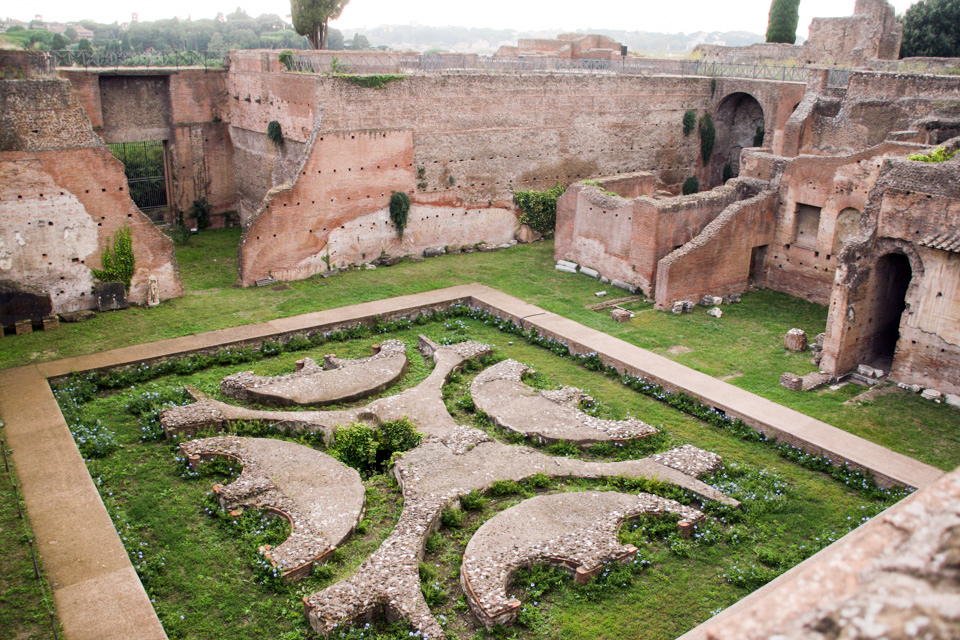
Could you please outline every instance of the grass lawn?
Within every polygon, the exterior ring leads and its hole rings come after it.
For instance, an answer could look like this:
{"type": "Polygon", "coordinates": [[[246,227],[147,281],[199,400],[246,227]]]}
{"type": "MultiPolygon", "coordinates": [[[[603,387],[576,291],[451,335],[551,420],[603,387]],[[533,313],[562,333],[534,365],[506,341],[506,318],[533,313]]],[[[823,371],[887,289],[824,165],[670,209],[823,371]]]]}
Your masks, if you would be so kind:
{"type": "Polygon", "coordinates": [[[40,332],[5,340],[0,355],[0,368],[185,335],[460,284],[480,282],[674,360],[947,471],[960,465],[960,410],[931,403],[909,394],[893,392],[862,403],[848,402],[866,389],[851,384],[837,391],[794,393],[779,386],[779,375],[788,370],[801,375],[815,369],[808,356],[786,352],[782,347],[785,332],[797,326],[813,337],[825,329],[827,308],[775,292],[759,291],[744,294],[742,304],[725,306],[723,319],[712,319],[698,307],[695,313],[678,316],[654,310],[650,302],[636,305],[637,315],[630,323],[613,323],[606,312],[590,312],[585,306],[598,302],[593,294],[601,288],[594,279],[553,270],[553,242],[519,246],[500,252],[453,255],[371,271],[352,271],[327,279],[316,277],[271,288],[240,288],[236,285],[238,230],[205,231],[177,250],[186,295],[155,308],[138,308],[98,315],[94,320],[79,324],[62,324],[59,332],[40,332]]]}
{"type": "MultiPolygon", "coordinates": [[[[518,638],[672,639],[740,598],[891,503],[889,497],[870,498],[827,476],[784,460],[768,445],[744,441],[727,431],[719,431],[659,401],[625,388],[621,383],[474,320],[466,319],[413,327],[390,335],[406,341],[411,366],[393,393],[421,382],[431,368],[414,348],[419,332],[434,338],[473,338],[495,345],[498,357],[512,357],[536,368],[538,386],[572,385],[588,390],[599,403],[601,417],[619,418],[632,414],[662,429],[664,436],[651,440],[655,451],[687,443],[722,454],[727,468],[710,481],[745,503],[739,512],[714,507],[693,540],[680,539],[674,525],[642,520],[624,527],[620,537],[642,549],[639,562],[611,572],[585,589],[558,572],[538,567],[522,575],[511,590],[528,608],[519,623],[500,634],[518,638]]],[[[168,375],[135,386],[99,393],[66,412],[69,423],[98,424],[115,439],[115,446],[102,457],[88,456],[87,463],[170,638],[307,638],[311,633],[301,613],[300,598],[350,575],[392,530],[402,504],[395,481],[385,475],[373,475],[365,481],[368,504],[361,531],[338,550],[334,558],[297,586],[287,586],[267,580],[254,564],[258,545],[278,541],[255,513],[238,519],[223,515],[210,494],[211,485],[235,477],[240,469],[216,464],[198,474],[187,471],[168,440],[143,439],[142,425],[154,425],[150,411],[141,422],[126,409],[133,400],[178,396],[183,385],[192,384],[220,400],[219,379],[244,368],[265,376],[292,371],[295,359],[308,355],[317,359],[332,351],[343,357],[367,356],[370,346],[385,335],[314,347],[245,364],[216,366],[186,376],[168,375]]],[[[615,488],[613,483],[567,480],[502,487],[473,502],[431,538],[421,571],[428,601],[453,638],[489,637],[466,610],[457,581],[462,553],[473,531],[496,513],[535,493],[615,488]]],[[[480,427],[499,439],[511,440],[470,409],[467,392],[475,371],[455,375],[443,392],[448,408],[459,422],[480,427]]],[[[608,460],[632,455],[609,447],[582,451],[560,445],[544,452],[608,460]]],[[[406,637],[407,629],[382,632],[389,638],[406,637]]]]}

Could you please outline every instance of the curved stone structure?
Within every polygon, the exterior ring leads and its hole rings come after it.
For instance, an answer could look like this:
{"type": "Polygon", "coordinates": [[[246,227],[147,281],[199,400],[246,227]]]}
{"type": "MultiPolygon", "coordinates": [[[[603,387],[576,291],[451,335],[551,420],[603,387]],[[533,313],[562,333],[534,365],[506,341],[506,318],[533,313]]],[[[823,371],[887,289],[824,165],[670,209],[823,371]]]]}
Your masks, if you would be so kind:
{"type": "Polygon", "coordinates": [[[593,400],[579,389],[566,386],[558,390],[534,390],[522,382],[522,375],[532,369],[510,358],[485,370],[476,377],[470,387],[475,406],[483,411],[499,426],[546,444],[565,439],[583,445],[609,440],[620,441],[656,434],[657,429],[635,418],[617,421],[597,418],[580,411],[578,407],[581,400],[593,400]]]}
{"type": "Polygon", "coordinates": [[[358,472],[327,455],[306,446],[284,440],[219,436],[181,443],[180,448],[192,468],[209,457],[226,456],[236,459],[244,466],[237,480],[225,486],[215,485],[221,507],[229,511],[243,506],[273,512],[286,518],[291,524],[292,532],[285,542],[274,548],[260,550],[285,579],[296,579],[307,575],[314,563],[326,557],[353,531],[363,514],[365,491],[358,472]]]}
{"type": "Polygon", "coordinates": [[[226,395],[242,401],[275,406],[320,406],[340,402],[347,402],[371,396],[383,391],[397,382],[403,375],[407,364],[406,347],[401,340],[392,339],[384,341],[375,354],[367,358],[348,360],[341,360],[332,355],[325,356],[323,368],[309,357],[297,362],[298,370],[291,374],[269,377],[257,376],[250,370],[226,376],[221,382],[221,391],[226,395]]]}
{"type": "Polygon", "coordinates": [[[660,514],[667,512],[679,515],[682,526],[691,526],[704,517],[700,511],[661,497],[644,493],[633,495],[615,492],[588,491],[537,496],[508,509],[483,524],[470,540],[463,557],[460,580],[468,604],[481,623],[489,629],[497,624],[508,624],[515,619],[521,603],[507,594],[512,575],[517,569],[539,563],[559,565],[574,571],[577,581],[583,583],[596,576],[607,562],[629,560],[637,551],[636,546],[619,544],[617,532],[623,521],[643,513],[660,514]]]}

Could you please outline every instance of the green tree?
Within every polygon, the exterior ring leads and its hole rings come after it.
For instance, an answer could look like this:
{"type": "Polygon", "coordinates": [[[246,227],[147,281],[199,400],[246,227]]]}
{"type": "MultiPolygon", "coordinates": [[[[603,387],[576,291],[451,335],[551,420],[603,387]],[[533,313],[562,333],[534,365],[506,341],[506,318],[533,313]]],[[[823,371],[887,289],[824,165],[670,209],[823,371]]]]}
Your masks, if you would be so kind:
{"type": "Polygon", "coordinates": [[[297,33],[306,37],[312,48],[317,49],[327,49],[328,33],[328,21],[339,17],[349,0],[291,0],[292,16],[294,27],[297,33]]]}
{"type": "Polygon", "coordinates": [[[769,16],[766,38],[767,43],[783,43],[794,44],[796,40],[796,34],[799,18],[799,6],[800,0],[772,0],[769,16]]]}
{"type": "Polygon", "coordinates": [[[366,37],[356,32],[351,42],[350,49],[355,50],[362,50],[369,49],[371,45],[366,37]]]}
{"type": "Polygon", "coordinates": [[[77,34],[76,30],[72,27],[67,27],[64,32],[64,36],[71,42],[75,42],[77,38],[77,34]]]}
{"type": "Polygon", "coordinates": [[[66,48],[68,44],[68,40],[63,36],[59,34],[55,34],[52,41],[51,46],[52,50],[61,50],[66,48]]]}
{"type": "Polygon", "coordinates": [[[960,57],[960,0],[921,0],[911,6],[901,18],[904,28],[901,52],[901,58],[920,56],[929,57],[960,57]]]}
{"type": "Polygon", "coordinates": [[[77,49],[84,52],[91,53],[93,52],[93,48],[89,41],[85,39],[81,39],[78,45],[77,49]]]}

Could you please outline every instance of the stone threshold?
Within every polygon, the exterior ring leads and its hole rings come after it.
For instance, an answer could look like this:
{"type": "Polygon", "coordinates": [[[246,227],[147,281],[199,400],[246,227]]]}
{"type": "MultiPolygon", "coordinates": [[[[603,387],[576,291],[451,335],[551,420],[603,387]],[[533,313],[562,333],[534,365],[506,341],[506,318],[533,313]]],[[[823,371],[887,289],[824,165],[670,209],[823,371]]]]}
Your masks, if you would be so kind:
{"type": "Polygon", "coordinates": [[[598,352],[605,362],[633,375],[645,376],[672,391],[683,391],[777,438],[871,471],[880,482],[925,487],[943,475],[941,471],[677,363],[486,286],[471,284],[306,314],[0,371],[0,408],[34,535],[54,594],[54,601],[66,640],[159,640],[167,637],[132,566],[49,387],[48,380],[78,373],[153,362],[226,347],[256,344],[269,339],[282,339],[299,333],[332,330],[375,321],[377,317],[390,319],[452,306],[459,303],[480,307],[567,343],[577,353],[598,352]]]}

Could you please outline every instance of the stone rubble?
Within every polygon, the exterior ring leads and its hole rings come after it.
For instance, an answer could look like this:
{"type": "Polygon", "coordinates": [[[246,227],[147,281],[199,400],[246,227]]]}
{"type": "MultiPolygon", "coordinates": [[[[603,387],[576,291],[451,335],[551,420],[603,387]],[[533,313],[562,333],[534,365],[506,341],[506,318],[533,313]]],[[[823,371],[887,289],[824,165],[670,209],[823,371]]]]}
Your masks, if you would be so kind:
{"type": "Polygon", "coordinates": [[[628,310],[620,308],[614,308],[611,312],[611,319],[617,322],[626,322],[633,318],[634,314],[628,310]]]}
{"type": "Polygon", "coordinates": [[[545,443],[567,440],[585,444],[611,440],[615,441],[637,438],[657,433],[657,429],[635,418],[617,421],[597,418],[580,411],[578,406],[581,401],[592,403],[593,399],[581,390],[566,386],[558,390],[535,390],[522,383],[523,374],[531,370],[523,364],[509,358],[489,368],[476,376],[471,386],[471,393],[476,406],[487,414],[493,423],[505,429],[545,443]]]}
{"type": "Polygon", "coordinates": [[[343,360],[331,355],[325,356],[323,368],[309,357],[298,362],[299,370],[290,374],[269,377],[257,376],[250,370],[226,376],[221,382],[221,390],[225,395],[246,402],[275,406],[319,406],[340,402],[347,402],[376,394],[390,387],[403,376],[407,362],[406,347],[402,341],[392,339],[384,341],[376,355],[360,359],[343,360]]]}
{"type": "Polygon", "coordinates": [[[792,328],[786,334],[784,342],[784,346],[786,350],[798,352],[802,352],[807,350],[807,337],[804,330],[797,328],[792,328]]]}
{"type": "Polygon", "coordinates": [[[179,447],[192,468],[203,460],[219,456],[234,457],[243,468],[237,480],[225,486],[215,485],[214,490],[223,509],[229,512],[245,507],[276,513],[290,521],[292,532],[286,541],[274,548],[260,551],[285,579],[300,578],[308,574],[314,563],[329,555],[355,528],[363,513],[365,490],[357,472],[329,456],[306,446],[284,440],[227,436],[182,442],[179,447]]]}
{"type": "Polygon", "coordinates": [[[655,514],[671,513],[679,516],[683,525],[690,526],[705,517],[700,511],[661,497],[643,493],[632,495],[615,492],[586,491],[537,496],[505,510],[483,524],[470,540],[463,556],[460,579],[467,602],[479,621],[488,629],[497,624],[510,624],[516,617],[522,603],[506,593],[516,569],[539,563],[559,565],[575,572],[578,582],[585,582],[599,573],[607,563],[629,561],[637,552],[636,546],[619,544],[617,531],[624,521],[644,513],[655,514]]]}
{"type": "Polygon", "coordinates": [[[781,375],[780,380],[781,386],[793,391],[801,391],[803,386],[803,382],[801,377],[793,373],[786,372],[781,375]]]}
{"type": "Polygon", "coordinates": [[[718,307],[713,307],[707,311],[707,315],[711,316],[718,319],[722,317],[723,311],[718,307]]]}

